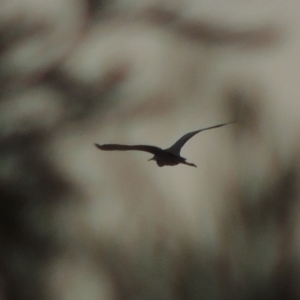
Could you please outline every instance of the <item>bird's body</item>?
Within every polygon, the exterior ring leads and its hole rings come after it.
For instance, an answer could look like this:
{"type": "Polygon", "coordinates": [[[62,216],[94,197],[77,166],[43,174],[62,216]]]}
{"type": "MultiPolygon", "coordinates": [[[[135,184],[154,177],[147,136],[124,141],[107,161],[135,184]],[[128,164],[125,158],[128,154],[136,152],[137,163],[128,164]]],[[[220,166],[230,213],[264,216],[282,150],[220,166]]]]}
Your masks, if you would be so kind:
{"type": "Polygon", "coordinates": [[[155,160],[158,166],[162,167],[163,166],[172,166],[180,164],[184,164],[195,167],[197,166],[195,164],[186,162],[186,159],[180,156],[180,152],[185,143],[196,134],[202,131],[220,127],[224,126],[228,124],[232,123],[231,121],[230,123],[226,123],[213,126],[190,132],[184,135],[178,140],[170,147],[166,149],[162,149],[158,147],[154,146],[146,145],[132,145],[110,144],[102,144],[104,145],[96,144],[95,145],[97,148],[102,150],[113,151],[117,150],[122,151],[135,150],[149,152],[155,155],[149,160],[155,160]]]}
{"type": "Polygon", "coordinates": [[[155,160],[157,164],[159,167],[166,166],[174,166],[180,164],[185,164],[187,165],[196,167],[196,165],[185,161],[187,160],[179,155],[174,155],[173,153],[166,151],[168,150],[163,150],[163,152],[158,155],[156,155],[150,160],[155,160]]]}

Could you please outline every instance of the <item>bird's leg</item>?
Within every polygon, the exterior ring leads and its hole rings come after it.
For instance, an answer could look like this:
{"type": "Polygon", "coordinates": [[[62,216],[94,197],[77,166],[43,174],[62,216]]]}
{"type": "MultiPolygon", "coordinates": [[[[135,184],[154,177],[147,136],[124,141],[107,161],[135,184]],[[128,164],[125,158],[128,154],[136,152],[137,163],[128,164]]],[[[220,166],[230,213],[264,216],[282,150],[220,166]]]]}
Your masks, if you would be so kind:
{"type": "Polygon", "coordinates": [[[182,163],[193,167],[197,167],[195,164],[186,162],[182,162],[182,163]]]}

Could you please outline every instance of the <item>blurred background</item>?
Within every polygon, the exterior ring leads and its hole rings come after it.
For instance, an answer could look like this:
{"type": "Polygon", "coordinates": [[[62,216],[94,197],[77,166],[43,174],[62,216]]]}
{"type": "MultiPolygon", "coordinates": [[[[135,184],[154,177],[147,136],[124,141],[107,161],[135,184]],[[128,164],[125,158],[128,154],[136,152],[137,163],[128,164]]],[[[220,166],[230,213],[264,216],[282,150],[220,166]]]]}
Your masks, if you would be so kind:
{"type": "Polygon", "coordinates": [[[0,0],[0,300],[24,299],[99,300],[139,299],[173,300],[190,299],[300,299],[300,217],[299,163],[300,137],[300,63],[299,2],[216,0],[121,1],[81,0],[0,0]],[[198,134],[185,145],[181,154],[199,167],[194,169],[184,165],[160,168],[153,162],[147,162],[151,155],[140,152],[100,152],[93,143],[153,144],[165,149],[187,132],[233,120],[237,123],[198,134]]]}

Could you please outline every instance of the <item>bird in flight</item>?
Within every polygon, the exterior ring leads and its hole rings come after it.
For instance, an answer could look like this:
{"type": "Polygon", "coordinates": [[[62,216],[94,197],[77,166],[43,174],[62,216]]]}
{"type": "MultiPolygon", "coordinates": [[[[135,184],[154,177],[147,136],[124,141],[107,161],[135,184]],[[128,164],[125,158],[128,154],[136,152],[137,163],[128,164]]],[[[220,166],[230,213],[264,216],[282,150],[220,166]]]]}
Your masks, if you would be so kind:
{"type": "Polygon", "coordinates": [[[185,158],[180,155],[181,149],[188,140],[198,133],[202,131],[218,128],[234,122],[229,122],[231,123],[226,123],[213,126],[190,132],[184,135],[178,140],[170,147],[166,149],[162,149],[158,147],[149,145],[133,145],[111,144],[104,144],[102,145],[95,143],[95,146],[99,149],[107,151],[113,151],[117,150],[122,151],[135,150],[148,152],[155,155],[147,161],[154,160],[159,167],[168,166],[174,166],[179,164],[183,164],[194,167],[198,167],[195,164],[187,162],[185,158]]]}

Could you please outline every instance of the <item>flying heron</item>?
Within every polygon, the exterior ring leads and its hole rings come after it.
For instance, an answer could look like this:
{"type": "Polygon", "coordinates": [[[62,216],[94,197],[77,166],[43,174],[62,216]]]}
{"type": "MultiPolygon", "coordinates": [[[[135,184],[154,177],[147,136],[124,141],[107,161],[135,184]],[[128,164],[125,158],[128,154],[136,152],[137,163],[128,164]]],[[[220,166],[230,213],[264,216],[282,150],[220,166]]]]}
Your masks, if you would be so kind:
{"type": "Polygon", "coordinates": [[[99,149],[109,151],[119,150],[122,151],[135,150],[149,152],[155,155],[147,161],[154,160],[159,167],[166,166],[174,166],[179,164],[183,164],[194,167],[198,167],[192,163],[186,162],[186,159],[180,156],[180,152],[185,143],[196,134],[202,131],[221,127],[234,122],[229,122],[231,123],[226,123],[213,126],[190,132],[184,135],[178,140],[170,147],[166,149],[162,149],[158,147],[149,145],[133,145],[111,144],[105,144],[101,145],[95,143],[95,146],[99,149]]]}

